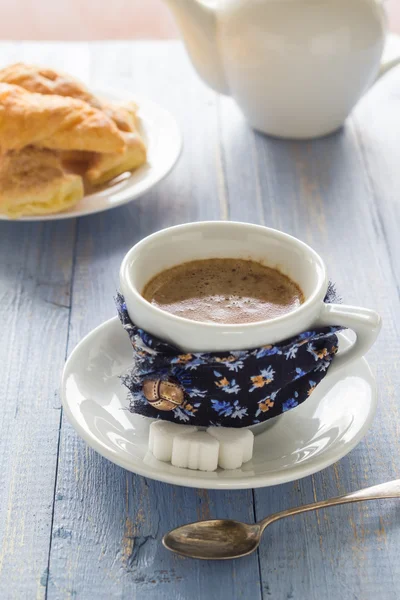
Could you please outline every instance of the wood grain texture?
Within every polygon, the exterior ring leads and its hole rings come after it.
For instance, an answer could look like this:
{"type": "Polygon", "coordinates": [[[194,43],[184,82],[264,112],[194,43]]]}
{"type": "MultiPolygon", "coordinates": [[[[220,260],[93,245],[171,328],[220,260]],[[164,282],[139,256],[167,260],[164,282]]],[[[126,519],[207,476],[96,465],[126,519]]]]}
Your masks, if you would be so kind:
{"type": "Polygon", "coordinates": [[[68,328],[72,259],[76,224],[69,222],[48,225],[1,222],[0,227],[0,321],[1,325],[0,366],[1,435],[0,442],[0,598],[44,598],[51,526],[60,419],[59,376],[65,359],[68,328]]]}
{"type": "Polygon", "coordinates": [[[121,87],[153,98],[174,113],[184,133],[184,153],[175,170],[166,180],[137,202],[106,213],[58,224],[0,223],[1,400],[0,477],[0,598],[95,599],[214,599],[375,600],[395,600],[400,597],[398,503],[390,501],[339,507],[278,522],[267,530],[259,554],[235,562],[214,563],[186,560],[170,554],[160,546],[161,535],[174,526],[197,518],[228,517],[252,521],[277,510],[399,477],[400,421],[398,382],[400,315],[399,229],[400,223],[399,193],[400,71],[389,74],[362,101],[344,129],[333,136],[312,142],[275,141],[250,131],[231,99],[217,97],[196,78],[179,43],[120,43],[60,44],[0,43],[0,62],[27,59],[63,68],[95,85],[121,87]],[[352,453],[327,470],[298,482],[256,491],[254,506],[252,492],[214,492],[169,486],[127,473],[90,450],[63,419],[60,424],[59,379],[64,358],[88,331],[115,313],[112,299],[118,284],[118,268],[123,255],[138,239],[163,227],[193,220],[221,218],[250,221],[277,227],[302,238],[322,254],[345,302],[376,308],[384,317],[384,330],[369,357],[377,373],[380,398],[379,412],[370,433],[352,453]]]}

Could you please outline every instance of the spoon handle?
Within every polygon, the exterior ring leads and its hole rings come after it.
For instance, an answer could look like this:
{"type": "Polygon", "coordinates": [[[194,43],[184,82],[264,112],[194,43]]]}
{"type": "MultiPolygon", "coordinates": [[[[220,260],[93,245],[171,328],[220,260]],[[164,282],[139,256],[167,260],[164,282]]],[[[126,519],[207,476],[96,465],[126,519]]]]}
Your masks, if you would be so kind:
{"type": "Polygon", "coordinates": [[[288,516],[291,516],[305,512],[342,504],[370,500],[388,498],[400,498],[400,479],[367,488],[337,497],[293,508],[274,514],[259,522],[259,525],[262,531],[273,522],[288,516]]]}

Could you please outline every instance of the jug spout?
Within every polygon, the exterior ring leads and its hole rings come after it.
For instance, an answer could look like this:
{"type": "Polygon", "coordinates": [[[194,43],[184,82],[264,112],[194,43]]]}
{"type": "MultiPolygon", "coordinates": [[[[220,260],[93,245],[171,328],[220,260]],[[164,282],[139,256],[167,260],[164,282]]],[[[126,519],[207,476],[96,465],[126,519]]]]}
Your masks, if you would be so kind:
{"type": "Polygon", "coordinates": [[[217,43],[217,20],[216,9],[204,3],[200,0],[166,0],[174,16],[182,35],[186,47],[193,65],[201,78],[216,91],[223,94],[229,94],[229,92],[217,43]]]}

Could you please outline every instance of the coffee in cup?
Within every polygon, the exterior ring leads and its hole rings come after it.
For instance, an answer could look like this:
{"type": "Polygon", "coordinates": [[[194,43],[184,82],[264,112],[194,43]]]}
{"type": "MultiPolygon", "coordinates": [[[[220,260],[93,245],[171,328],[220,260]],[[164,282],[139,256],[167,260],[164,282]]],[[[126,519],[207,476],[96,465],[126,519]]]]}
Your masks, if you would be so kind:
{"type": "Polygon", "coordinates": [[[256,261],[237,258],[207,258],[183,263],[158,273],[145,285],[142,295],[149,302],[158,308],[177,316],[196,321],[214,323],[235,324],[256,322],[275,318],[297,309],[304,301],[303,292],[295,282],[275,268],[268,267],[256,261]]]}

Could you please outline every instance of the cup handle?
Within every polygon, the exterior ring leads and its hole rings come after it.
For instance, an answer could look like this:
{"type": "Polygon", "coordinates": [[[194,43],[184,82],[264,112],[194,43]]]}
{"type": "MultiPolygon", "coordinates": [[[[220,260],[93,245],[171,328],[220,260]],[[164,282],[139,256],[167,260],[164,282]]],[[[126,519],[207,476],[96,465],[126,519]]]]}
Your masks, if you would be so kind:
{"type": "Polygon", "coordinates": [[[317,322],[317,326],[332,326],[336,325],[351,329],[356,333],[356,341],[348,348],[338,353],[329,371],[340,369],[343,366],[361,357],[368,351],[375,341],[381,328],[381,318],[379,314],[372,310],[364,308],[346,305],[330,304],[324,304],[317,322]]]}

